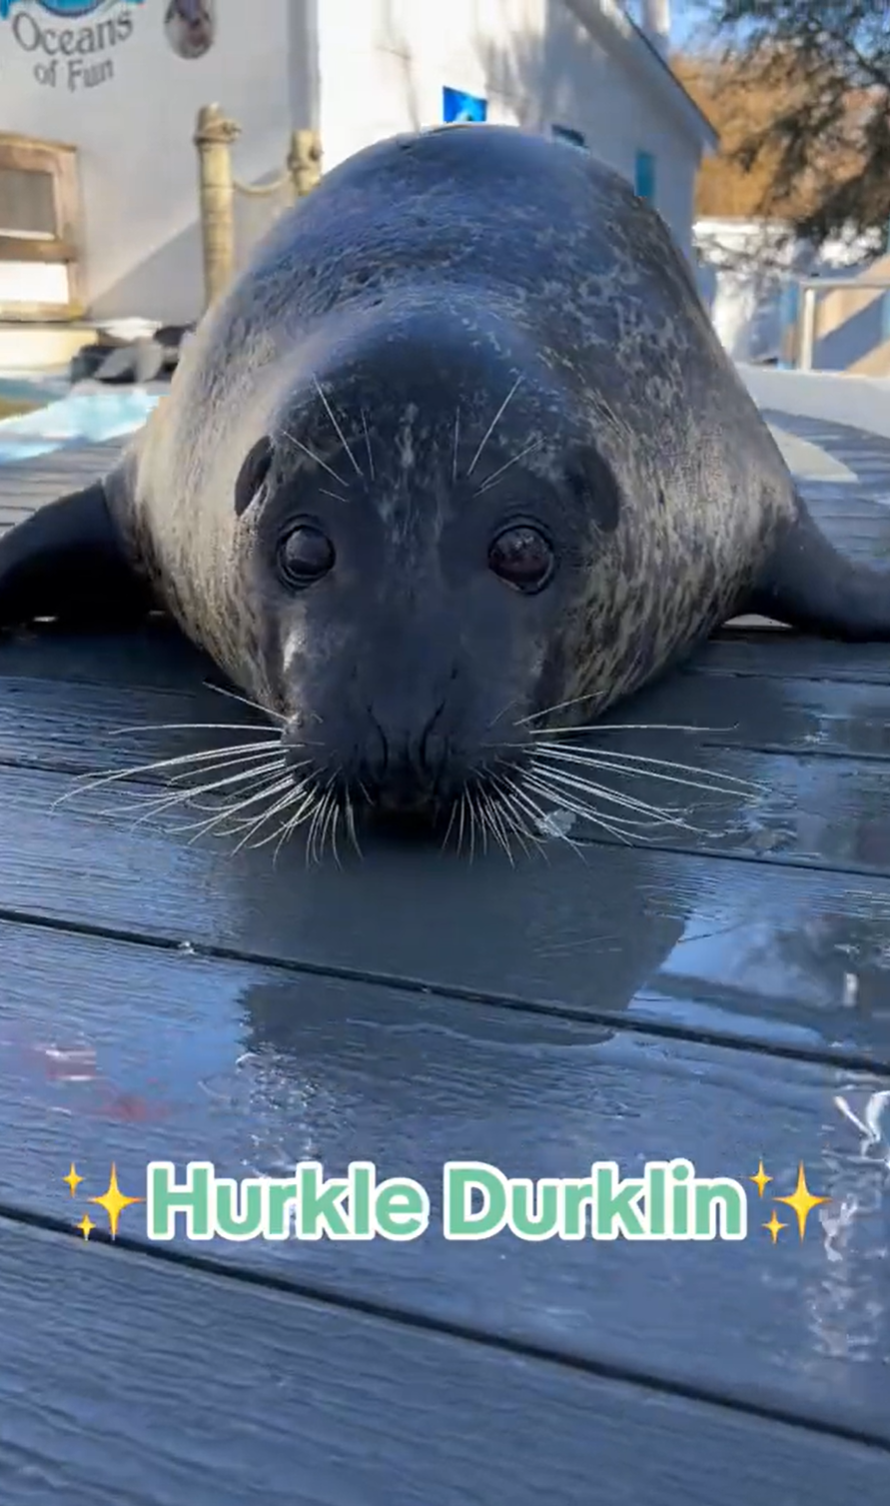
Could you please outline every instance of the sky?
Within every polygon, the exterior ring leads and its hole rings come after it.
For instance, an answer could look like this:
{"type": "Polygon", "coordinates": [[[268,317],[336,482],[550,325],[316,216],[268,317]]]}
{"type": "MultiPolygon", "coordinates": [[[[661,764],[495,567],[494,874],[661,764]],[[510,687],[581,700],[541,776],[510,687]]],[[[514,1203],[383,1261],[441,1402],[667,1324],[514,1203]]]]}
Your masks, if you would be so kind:
{"type": "MultiPolygon", "coordinates": [[[[671,45],[673,49],[680,50],[696,39],[696,35],[701,29],[701,18],[699,6],[695,0],[671,0],[670,10],[671,22],[671,45]]],[[[627,7],[633,18],[639,22],[641,6],[641,0],[627,0],[627,7]]]]}
{"type": "Polygon", "coordinates": [[[682,47],[690,40],[694,40],[695,32],[700,28],[700,20],[694,14],[695,7],[681,0],[672,0],[671,9],[671,31],[672,45],[676,47],[682,47]]]}

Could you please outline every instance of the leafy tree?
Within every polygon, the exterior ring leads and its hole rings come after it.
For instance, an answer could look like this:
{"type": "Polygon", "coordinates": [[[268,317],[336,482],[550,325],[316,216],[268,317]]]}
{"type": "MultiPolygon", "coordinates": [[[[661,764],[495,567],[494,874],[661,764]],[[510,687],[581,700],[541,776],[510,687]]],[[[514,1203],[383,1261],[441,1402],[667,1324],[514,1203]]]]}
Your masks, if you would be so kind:
{"type": "MultiPolygon", "coordinates": [[[[676,68],[697,71],[700,100],[720,129],[720,115],[730,123],[722,160],[757,190],[757,214],[788,219],[795,234],[817,246],[844,233],[872,237],[876,249],[885,246],[890,218],[890,4],[844,0],[693,0],[691,11],[701,23],[694,57],[676,68]]],[[[753,212],[751,204],[729,212],[753,212]]]]}

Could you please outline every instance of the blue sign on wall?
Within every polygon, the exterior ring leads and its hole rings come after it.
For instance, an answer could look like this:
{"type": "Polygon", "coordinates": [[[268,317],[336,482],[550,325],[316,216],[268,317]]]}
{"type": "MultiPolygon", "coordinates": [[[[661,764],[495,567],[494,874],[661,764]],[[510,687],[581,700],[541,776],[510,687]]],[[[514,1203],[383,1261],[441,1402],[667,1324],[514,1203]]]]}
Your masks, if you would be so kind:
{"type": "Polygon", "coordinates": [[[635,174],[635,192],[640,198],[654,202],[656,190],[655,156],[650,152],[641,150],[636,153],[635,174]]]}
{"type": "Polygon", "coordinates": [[[444,123],[485,122],[487,117],[487,100],[446,86],[443,90],[442,118],[444,123]]]}
{"type": "MultiPolygon", "coordinates": [[[[108,0],[31,0],[51,15],[61,19],[75,20],[81,19],[106,6],[108,0]]],[[[23,0],[0,0],[0,19],[6,19],[14,5],[23,3],[23,0]]],[[[125,0],[125,3],[142,4],[144,0],[125,0]]]]}

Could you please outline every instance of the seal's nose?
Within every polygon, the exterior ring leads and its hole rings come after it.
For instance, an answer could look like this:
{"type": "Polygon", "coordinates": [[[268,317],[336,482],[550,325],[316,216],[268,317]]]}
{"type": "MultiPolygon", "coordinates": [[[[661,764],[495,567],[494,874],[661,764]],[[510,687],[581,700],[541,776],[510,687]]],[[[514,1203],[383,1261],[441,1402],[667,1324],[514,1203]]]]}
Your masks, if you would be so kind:
{"type": "Polygon", "coordinates": [[[466,777],[464,763],[441,726],[442,710],[440,706],[422,728],[395,727],[385,722],[369,707],[370,734],[361,750],[354,773],[354,781],[361,796],[380,811],[395,814],[416,814],[431,810],[453,798],[466,777]]]}

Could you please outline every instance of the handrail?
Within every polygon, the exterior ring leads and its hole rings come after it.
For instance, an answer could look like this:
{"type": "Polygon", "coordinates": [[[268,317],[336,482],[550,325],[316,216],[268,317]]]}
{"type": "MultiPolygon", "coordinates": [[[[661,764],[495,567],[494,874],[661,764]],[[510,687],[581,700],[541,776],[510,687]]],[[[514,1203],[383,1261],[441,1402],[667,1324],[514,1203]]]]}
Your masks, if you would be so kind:
{"type": "Polygon", "coordinates": [[[201,107],[198,114],[194,138],[199,160],[200,215],[204,266],[205,309],[220,296],[232,278],[235,255],[234,200],[236,192],[248,197],[259,197],[279,193],[290,184],[293,202],[306,195],[318,183],[321,166],[321,149],[318,134],[310,129],[291,132],[285,170],[272,184],[245,185],[234,177],[230,149],[241,133],[240,125],[225,116],[217,104],[201,107]]]}
{"type": "Polygon", "coordinates": [[[801,295],[795,323],[795,341],[794,368],[799,371],[812,371],[815,341],[817,299],[818,293],[838,289],[846,289],[852,292],[883,290],[890,294],[890,278],[870,278],[865,275],[854,275],[848,277],[828,276],[803,277],[796,279],[796,285],[801,295]]]}

